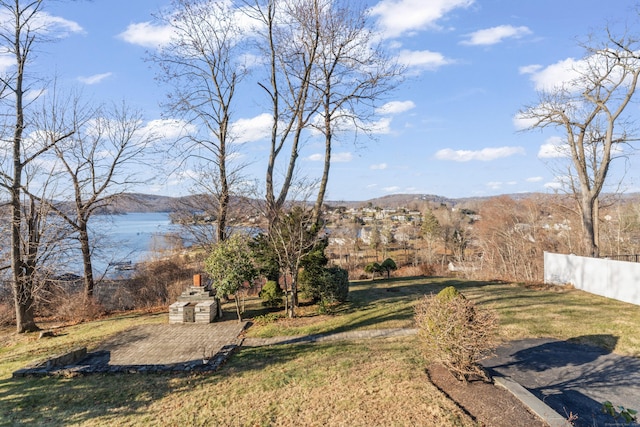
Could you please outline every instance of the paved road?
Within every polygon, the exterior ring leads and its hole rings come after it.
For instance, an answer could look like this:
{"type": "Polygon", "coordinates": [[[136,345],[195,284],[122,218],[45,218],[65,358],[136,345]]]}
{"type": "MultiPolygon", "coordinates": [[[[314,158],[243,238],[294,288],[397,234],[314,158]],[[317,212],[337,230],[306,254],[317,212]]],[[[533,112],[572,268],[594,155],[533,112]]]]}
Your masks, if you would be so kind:
{"type": "Polygon", "coordinates": [[[494,374],[509,377],[524,387],[561,415],[567,417],[571,414],[577,415],[578,419],[573,423],[577,427],[627,425],[619,420],[617,425],[613,418],[602,413],[602,403],[609,400],[613,405],[640,411],[640,359],[620,356],[599,348],[570,342],[545,339],[529,339],[512,342],[498,349],[496,357],[487,360],[482,363],[494,374]]]}

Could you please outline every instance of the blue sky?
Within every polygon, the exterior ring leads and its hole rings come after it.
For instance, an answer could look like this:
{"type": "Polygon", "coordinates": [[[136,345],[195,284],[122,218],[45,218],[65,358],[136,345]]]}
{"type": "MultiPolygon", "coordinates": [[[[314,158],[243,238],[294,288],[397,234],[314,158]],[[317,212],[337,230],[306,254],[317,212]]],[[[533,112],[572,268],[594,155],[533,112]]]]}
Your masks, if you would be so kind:
{"type": "MultiPolygon", "coordinates": [[[[384,101],[377,118],[379,127],[374,139],[359,138],[356,145],[346,136],[335,148],[327,200],[363,200],[395,193],[435,194],[454,198],[528,192],[549,192],[558,187],[546,148],[562,134],[550,131],[521,132],[521,124],[516,118],[518,110],[535,102],[537,90],[564,76],[568,64],[584,55],[577,43],[593,33],[601,33],[606,24],[617,25],[636,21],[633,1],[613,0],[605,4],[600,0],[383,0],[367,2],[383,39],[408,70],[407,80],[384,101]]],[[[95,0],[90,2],[56,2],[47,10],[68,28],[66,36],[55,43],[42,46],[38,58],[38,65],[55,71],[62,85],[81,87],[85,94],[98,101],[126,99],[128,103],[144,111],[146,121],[171,137],[172,131],[161,118],[160,104],[167,91],[154,80],[156,71],[153,64],[145,61],[145,53],[171,35],[155,25],[151,15],[170,3],[163,0],[95,0]]],[[[247,170],[258,179],[263,179],[267,144],[259,107],[261,101],[245,94],[247,109],[236,112],[237,126],[253,137],[242,144],[241,151],[252,166],[247,170]]],[[[318,176],[322,167],[322,142],[310,140],[301,153],[301,170],[311,177],[318,176]]],[[[151,193],[178,195],[185,193],[184,173],[139,190],[151,193]]],[[[638,175],[628,171],[624,188],[632,192],[640,189],[638,175]]],[[[630,157],[631,172],[638,160],[630,157]]]]}

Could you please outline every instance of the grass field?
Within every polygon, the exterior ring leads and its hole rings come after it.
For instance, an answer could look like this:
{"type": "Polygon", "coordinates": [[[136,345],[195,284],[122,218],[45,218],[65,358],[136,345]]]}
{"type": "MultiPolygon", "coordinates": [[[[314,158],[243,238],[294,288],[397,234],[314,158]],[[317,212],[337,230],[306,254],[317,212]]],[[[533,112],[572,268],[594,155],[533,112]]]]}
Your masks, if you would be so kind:
{"type": "MultiPolygon", "coordinates": [[[[37,340],[37,334],[16,335],[11,329],[0,332],[0,425],[218,425],[241,426],[296,425],[424,425],[463,426],[474,425],[473,421],[427,380],[416,337],[318,344],[286,345],[241,349],[217,373],[200,375],[100,375],[84,377],[12,379],[11,372],[34,361],[79,345],[93,348],[103,339],[133,325],[167,322],[167,314],[163,313],[132,313],[88,323],[56,329],[56,338],[37,340]]],[[[351,287],[349,302],[335,308],[331,314],[319,314],[316,306],[301,307],[299,318],[256,322],[247,333],[257,337],[326,333],[375,328],[413,327],[413,305],[422,296],[437,292],[445,286],[453,285],[480,304],[497,310],[501,319],[500,338],[552,337],[596,344],[625,355],[640,357],[640,307],[590,295],[577,290],[553,288],[527,288],[522,285],[423,278],[393,278],[389,280],[354,282],[351,287]]],[[[247,300],[245,316],[252,317],[266,314],[257,300],[247,300]]],[[[229,319],[235,314],[230,304],[225,310],[229,319]]]]}

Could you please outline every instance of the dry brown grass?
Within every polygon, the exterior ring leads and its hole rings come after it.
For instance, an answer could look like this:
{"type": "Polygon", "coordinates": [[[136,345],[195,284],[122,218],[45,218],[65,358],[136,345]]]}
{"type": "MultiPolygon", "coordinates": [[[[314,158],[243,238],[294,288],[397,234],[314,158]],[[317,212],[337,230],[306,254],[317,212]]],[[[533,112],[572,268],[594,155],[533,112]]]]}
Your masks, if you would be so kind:
{"type": "MultiPolygon", "coordinates": [[[[240,426],[339,425],[360,426],[381,425],[472,426],[474,422],[427,380],[416,336],[401,339],[290,345],[241,349],[221,370],[211,375],[106,375],[68,378],[10,379],[11,372],[35,360],[73,346],[86,345],[91,348],[107,337],[135,324],[167,322],[166,312],[159,315],[130,315],[56,329],[56,338],[39,340],[35,334],[17,335],[11,330],[0,331],[0,425],[24,424],[37,425],[209,425],[240,426]]],[[[582,340],[603,345],[621,354],[640,355],[637,327],[640,322],[640,308],[578,291],[555,288],[538,290],[515,284],[486,282],[472,282],[419,278],[354,282],[351,302],[331,315],[316,315],[310,306],[300,311],[307,317],[268,324],[260,334],[279,334],[320,333],[413,325],[414,304],[421,298],[453,284],[476,303],[498,311],[501,323],[500,334],[505,339],[541,336],[582,340]]]]}
{"type": "Polygon", "coordinates": [[[288,346],[266,348],[244,349],[222,370],[214,376],[191,378],[189,387],[182,383],[179,389],[173,391],[171,397],[155,401],[148,406],[142,419],[149,423],[167,425],[309,426],[369,426],[374,425],[397,426],[417,425],[432,426],[472,426],[472,420],[428,382],[419,357],[410,349],[414,346],[406,340],[391,341],[288,346]]]}

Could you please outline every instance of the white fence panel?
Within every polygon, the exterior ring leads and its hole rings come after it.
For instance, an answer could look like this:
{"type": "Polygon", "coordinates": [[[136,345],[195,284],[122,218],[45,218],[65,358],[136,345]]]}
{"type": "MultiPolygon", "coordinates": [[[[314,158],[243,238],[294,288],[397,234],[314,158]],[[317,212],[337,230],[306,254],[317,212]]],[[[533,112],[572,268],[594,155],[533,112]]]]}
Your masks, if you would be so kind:
{"type": "Polygon", "coordinates": [[[545,283],[561,285],[566,284],[571,284],[577,288],[591,293],[638,305],[640,305],[640,263],[628,262],[551,253],[544,252],[544,279],[545,283]]]}

